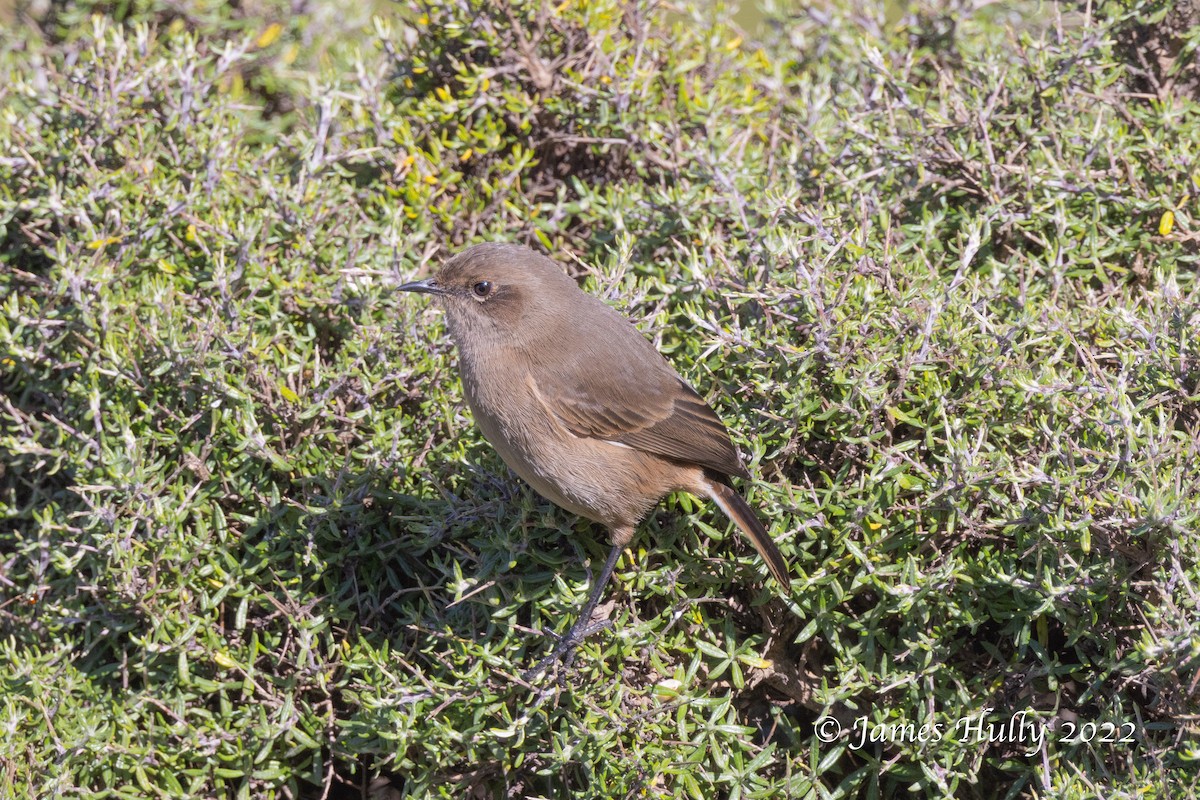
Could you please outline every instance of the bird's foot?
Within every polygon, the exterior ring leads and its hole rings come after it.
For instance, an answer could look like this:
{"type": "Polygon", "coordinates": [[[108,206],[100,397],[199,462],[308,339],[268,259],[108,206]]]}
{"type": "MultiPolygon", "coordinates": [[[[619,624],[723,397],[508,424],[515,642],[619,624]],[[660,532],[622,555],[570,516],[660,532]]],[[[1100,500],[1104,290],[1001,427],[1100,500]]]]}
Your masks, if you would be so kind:
{"type": "Polygon", "coordinates": [[[551,653],[543,658],[532,668],[523,673],[522,678],[526,683],[540,676],[548,667],[560,661],[564,667],[569,667],[573,661],[576,647],[590,636],[600,631],[611,627],[612,621],[607,619],[594,621],[581,619],[572,626],[565,635],[559,636],[552,631],[546,630],[546,635],[557,639],[557,643],[551,653]]]}

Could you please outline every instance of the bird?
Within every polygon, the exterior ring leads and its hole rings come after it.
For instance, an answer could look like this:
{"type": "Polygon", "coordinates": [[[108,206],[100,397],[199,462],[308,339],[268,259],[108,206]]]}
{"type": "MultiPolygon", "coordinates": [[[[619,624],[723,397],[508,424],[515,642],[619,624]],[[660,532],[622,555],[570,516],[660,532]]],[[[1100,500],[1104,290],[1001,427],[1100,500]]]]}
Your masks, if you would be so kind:
{"type": "Polygon", "coordinates": [[[562,508],[607,527],[610,545],[608,556],[576,621],[530,675],[571,653],[582,640],[607,624],[592,625],[591,619],[624,549],[630,544],[639,523],[669,492],[684,491],[712,500],[748,538],[782,588],[790,585],[788,564],[770,534],[730,481],[751,478],[725,426],[712,409],[626,317],[598,298],[586,292],[550,258],[521,245],[492,242],[472,246],[447,259],[431,278],[403,283],[397,290],[432,295],[441,304],[456,351],[464,394],[479,429],[510,469],[542,496],[562,508]]]}

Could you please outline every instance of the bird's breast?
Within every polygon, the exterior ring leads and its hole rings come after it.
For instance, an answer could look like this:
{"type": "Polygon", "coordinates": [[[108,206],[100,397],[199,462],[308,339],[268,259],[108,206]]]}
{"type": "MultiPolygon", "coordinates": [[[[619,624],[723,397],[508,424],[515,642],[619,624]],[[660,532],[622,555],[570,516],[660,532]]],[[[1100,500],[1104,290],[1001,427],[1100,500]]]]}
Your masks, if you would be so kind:
{"type": "Polygon", "coordinates": [[[489,365],[463,362],[461,366],[464,392],[480,429],[507,465],[540,494],[565,509],[614,528],[634,525],[664,494],[677,488],[689,488],[699,470],[682,470],[654,456],[622,444],[574,435],[551,410],[530,369],[496,369],[489,365]]]}

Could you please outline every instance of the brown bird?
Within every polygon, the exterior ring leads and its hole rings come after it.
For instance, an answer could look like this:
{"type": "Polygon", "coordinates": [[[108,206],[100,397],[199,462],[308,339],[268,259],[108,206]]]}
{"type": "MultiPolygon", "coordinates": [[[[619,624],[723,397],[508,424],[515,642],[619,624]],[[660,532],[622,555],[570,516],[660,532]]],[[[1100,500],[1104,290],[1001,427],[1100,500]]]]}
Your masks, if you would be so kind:
{"type": "Polygon", "coordinates": [[[451,336],[457,346],[464,391],[478,426],[508,466],[544,497],[609,529],[612,547],[580,616],[552,653],[533,672],[569,651],[595,629],[590,621],[621,551],[631,542],[636,526],[667,493],[680,490],[710,498],[746,534],[782,587],[789,586],[788,565],[766,529],[730,483],[730,477],[751,478],[717,415],[626,318],[597,298],[587,294],[551,260],[522,246],[482,243],[450,258],[432,278],[403,284],[398,289],[435,295],[444,307],[451,336]]]}

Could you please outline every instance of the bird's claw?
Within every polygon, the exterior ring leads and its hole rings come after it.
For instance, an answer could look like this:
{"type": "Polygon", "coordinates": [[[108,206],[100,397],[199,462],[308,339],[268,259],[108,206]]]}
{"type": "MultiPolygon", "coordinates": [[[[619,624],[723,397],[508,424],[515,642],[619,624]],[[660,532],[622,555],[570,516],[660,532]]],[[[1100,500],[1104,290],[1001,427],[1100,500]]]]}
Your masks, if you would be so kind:
{"type": "Polygon", "coordinates": [[[561,661],[564,668],[568,668],[572,664],[576,649],[585,639],[594,634],[611,627],[613,621],[606,619],[585,623],[578,622],[564,634],[560,635],[550,630],[545,630],[543,634],[558,641],[551,653],[544,657],[532,668],[523,673],[522,679],[527,682],[531,681],[537,677],[551,665],[561,661]]]}

